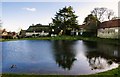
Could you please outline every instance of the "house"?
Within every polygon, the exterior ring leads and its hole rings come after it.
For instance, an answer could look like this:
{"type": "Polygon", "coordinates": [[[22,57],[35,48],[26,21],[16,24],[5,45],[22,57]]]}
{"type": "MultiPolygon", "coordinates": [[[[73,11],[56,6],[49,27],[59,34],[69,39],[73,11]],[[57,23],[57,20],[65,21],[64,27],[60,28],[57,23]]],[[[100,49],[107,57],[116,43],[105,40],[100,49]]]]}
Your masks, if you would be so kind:
{"type": "Polygon", "coordinates": [[[92,25],[90,25],[83,24],[79,26],[81,27],[80,28],[79,35],[82,36],[87,37],[96,36],[97,33],[95,29],[91,29],[94,27],[91,28],[92,25]]]}
{"type": "Polygon", "coordinates": [[[13,39],[17,39],[18,37],[18,33],[14,32],[11,32],[12,35],[11,35],[13,39]]]}
{"type": "Polygon", "coordinates": [[[80,25],[79,24],[80,30],[80,35],[83,35],[84,32],[86,32],[86,25],[84,24],[80,25]]]}
{"type": "Polygon", "coordinates": [[[17,38],[17,33],[15,32],[8,32],[4,29],[2,30],[1,28],[0,33],[0,38],[7,39],[13,39],[17,38]]]}
{"type": "Polygon", "coordinates": [[[79,31],[75,29],[73,29],[72,31],[71,29],[71,34],[69,35],[79,35],[79,31]]]}
{"type": "Polygon", "coordinates": [[[8,32],[4,29],[2,30],[1,31],[1,37],[4,38],[8,38],[8,32]]]}
{"type": "Polygon", "coordinates": [[[35,37],[44,36],[48,36],[49,34],[50,29],[48,28],[50,28],[49,25],[45,25],[37,24],[38,25],[30,26],[26,31],[26,35],[25,33],[26,37],[32,37],[30,36],[35,37]]]}
{"type": "Polygon", "coordinates": [[[21,31],[19,33],[19,37],[22,38],[26,36],[26,30],[22,30],[21,28],[21,31]]]}
{"type": "Polygon", "coordinates": [[[104,38],[113,38],[117,39],[120,38],[120,19],[116,19],[114,20],[106,21],[101,23],[98,28],[97,35],[97,37],[104,38]]]}

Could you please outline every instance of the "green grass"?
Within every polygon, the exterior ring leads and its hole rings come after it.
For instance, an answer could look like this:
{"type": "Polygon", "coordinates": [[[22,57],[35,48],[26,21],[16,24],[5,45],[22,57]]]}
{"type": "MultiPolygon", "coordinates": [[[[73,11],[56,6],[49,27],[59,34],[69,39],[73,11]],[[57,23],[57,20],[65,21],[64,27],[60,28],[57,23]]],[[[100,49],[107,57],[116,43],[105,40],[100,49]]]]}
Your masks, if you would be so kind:
{"type": "Polygon", "coordinates": [[[108,71],[95,74],[96,75],[111,75],[120,76],[120,64],[119,67],[108,71]]]}
{"type": "Polygon", "coordinates": [[[120,45],[120,39],[107,39],[94,37],[88,37],[74,36],[57,36],[55,37],[46,37],[32,38],[28,38],[14,39],[0,39],[1,42],[8,41],[22,40],[78,40],[91,41],[95,41],[96,43],[96,41],[99,42],[105,43],[114,44],[120,45]]]}

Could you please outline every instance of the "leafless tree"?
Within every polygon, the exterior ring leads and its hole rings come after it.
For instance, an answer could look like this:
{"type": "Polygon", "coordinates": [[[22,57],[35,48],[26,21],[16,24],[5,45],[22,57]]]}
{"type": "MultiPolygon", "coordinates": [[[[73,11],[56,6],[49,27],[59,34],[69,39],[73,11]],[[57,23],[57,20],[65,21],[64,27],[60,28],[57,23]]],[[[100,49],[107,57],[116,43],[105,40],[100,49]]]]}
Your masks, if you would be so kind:
{"type": "Polygon", "coordinates": [[[99,21],[103,21],[104,19],[104,15],[107,10],[108,9],[103,7],[101,8],[94,8],[93,12],[92,10],[91,13],[92,14],[97,17],[97,18],[99,21]]]}
{"type": "Polygon", "coordinates": [[[108,9],[106,12],[107,19],[110,20],[112,19],[110,18],[114,16],[114,14],[113,10],[108,9]]]}

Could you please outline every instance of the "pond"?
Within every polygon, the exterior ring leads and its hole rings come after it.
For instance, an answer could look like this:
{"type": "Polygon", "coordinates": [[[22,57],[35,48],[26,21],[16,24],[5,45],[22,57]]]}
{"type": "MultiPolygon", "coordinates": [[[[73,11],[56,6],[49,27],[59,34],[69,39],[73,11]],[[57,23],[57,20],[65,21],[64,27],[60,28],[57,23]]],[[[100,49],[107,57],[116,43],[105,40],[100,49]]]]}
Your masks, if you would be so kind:
{"type": "Polygon", "coordinates": [[[71,75],[77,75],[88,74],[92,74],[105,71],[118,67],[118,63],[120,62],[120,46],[114,45],[105,44],[101,43],[78,40],[77,41],[53,40],[22,40],[20,41],[13,41],[1,42],[2,44],[2,73],[8,73],[27,74],[48,74],[71,75]]]}

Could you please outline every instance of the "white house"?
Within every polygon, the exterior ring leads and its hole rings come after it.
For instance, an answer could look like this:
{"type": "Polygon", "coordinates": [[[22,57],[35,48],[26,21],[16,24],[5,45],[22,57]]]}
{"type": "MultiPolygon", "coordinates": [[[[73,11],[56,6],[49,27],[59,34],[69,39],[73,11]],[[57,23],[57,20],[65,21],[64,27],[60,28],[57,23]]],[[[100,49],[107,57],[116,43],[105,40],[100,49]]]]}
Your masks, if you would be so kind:
{"type": "Polygon", "coordinates": [[[38,24],[34,26],[30,26],[26,31],[26,37],[35,36],[33,37],[44,36],[48,36],[49,34],[49,30],[50,30],[48,25],[42,25],[38,24]]]}
{"type": "Polygon", "coordinates": [[[120,19],[116,19],[114,20],[106,21],[101,23],[99,26],[98,30],[97,37],[104,38],[116,38],[116,39],[120,38],[120,19]]]}

